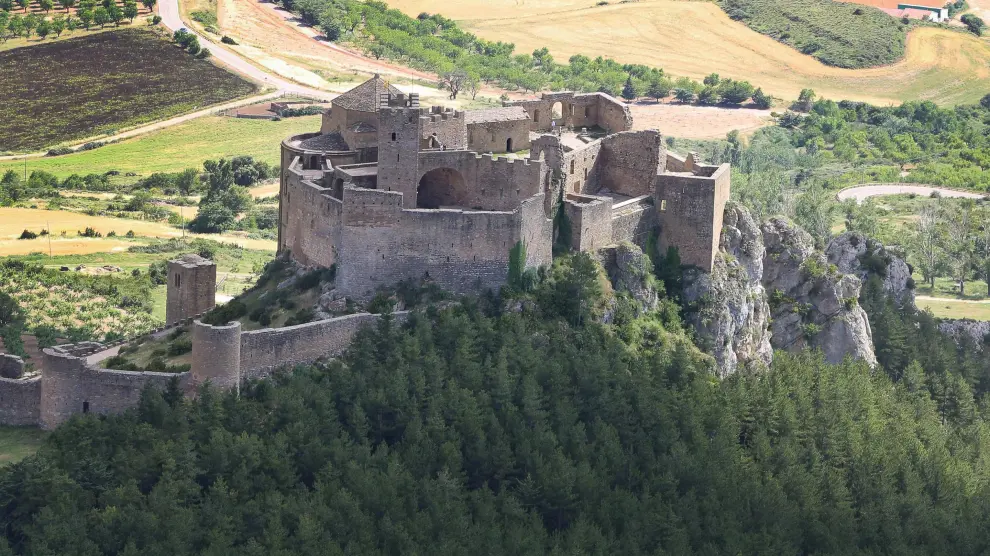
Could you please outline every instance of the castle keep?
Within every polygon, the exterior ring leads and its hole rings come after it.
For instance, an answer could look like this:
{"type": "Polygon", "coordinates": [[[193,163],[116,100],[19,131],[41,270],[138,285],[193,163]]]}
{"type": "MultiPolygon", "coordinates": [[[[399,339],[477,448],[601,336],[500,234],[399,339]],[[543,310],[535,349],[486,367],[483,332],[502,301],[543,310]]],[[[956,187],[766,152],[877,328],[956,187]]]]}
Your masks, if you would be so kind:
{"type": "MultiPolygon", "coordinates": [[[[667,151],[658,131],[634,131],[628,106],[605,94],[554,93],[485,110],[467,111],[420,107],[417,94],[405,95],[377,76],[334,100],[318,132],[291,137],[282,142],[278,250],[305,266],[337,267],[335,291],[353,299],[369,299],[377,289],[407,279],[429,278],[452,292],[471,293],[501,286],[507,279],[511,248],[524,244],[527,268],[550,264],[564,225],[569,227],[570,249],[592,252],[627,240],[641,245],[658,232],[659,248],[677,247],[682,263],[710,272],[717,254],[725,205],[729,195],[729,165],[703,165],[693,153],[683,158],[667,151]]],[[[187,255],[168,264],[167,328],[155,331],[147,339],[166,338],[181,325],[191,336],[190,371],[176,374],[103,369],[124,342],[108,346],[92,342],[46,348],[40,374],[24,376],[23,362],[15,358],[0,358],[0,424],[54,427],[76,413],[116,413],[137,405],[144,386],[165,387],[174,376],[186,393],[207,381],[222,388],[236,388],[245,379],[261,377],[277,369],[342,353],[360,328],[378,321],[379,315],[360,313],[284,327],[244,331],[239,321],[216,326],[196,320],[215,304],[216,266],[195,255],[187,255]]]]}
{"type": "Polygon", "coordinates": [[[540,99],[511,102],[500,108],[470,111],[420,107],[417,94],[406,95],[377,76],[334,100],[318,132],[291,137],[282,143],[278,250],[305,265],[338,266],[337,290],[350,298],[367,299],[379,288],[407,279],[430,278],[452,292],[467,293],[500,286],[506,280],[510,248],[520,242],[526,245],[527,268],[551,263],[555,216],[562,210],[571,226],[572,249],[593,250],[623,241],[641,243],[659,229],[660,245],[678,247],[682,262],[710,271],[718,248],[722,212],[729,195],[729,165],[709,166],[668,153],[658,131],[632,131],[632,117],[627,106],[606,94],[545,93],[540,99]]]}

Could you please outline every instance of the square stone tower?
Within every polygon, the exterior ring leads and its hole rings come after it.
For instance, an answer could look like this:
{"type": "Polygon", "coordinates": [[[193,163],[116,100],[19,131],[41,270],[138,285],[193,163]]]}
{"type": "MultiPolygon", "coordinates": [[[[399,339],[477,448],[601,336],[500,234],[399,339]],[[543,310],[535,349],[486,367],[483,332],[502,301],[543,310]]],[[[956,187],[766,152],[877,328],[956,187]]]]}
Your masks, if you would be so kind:
{"type": "Polygon", "coordinates": [[[216,264],[195,254],[188,254],[168,262],[166,324],[171,324],[207,311],[215,307],[216,273],[216,264]]]}
{"type": "Polygon", "coordinates": [[[419,152],[421,132],[421,126],[418,94],[413,93],[407,96],[403,94],[393,95],[383,93],[380,98],[378,116],[378,164],[377,189],[381,190],[403,192],[403,208],[416,208],[417,181],[419,169],[419,152]]]}

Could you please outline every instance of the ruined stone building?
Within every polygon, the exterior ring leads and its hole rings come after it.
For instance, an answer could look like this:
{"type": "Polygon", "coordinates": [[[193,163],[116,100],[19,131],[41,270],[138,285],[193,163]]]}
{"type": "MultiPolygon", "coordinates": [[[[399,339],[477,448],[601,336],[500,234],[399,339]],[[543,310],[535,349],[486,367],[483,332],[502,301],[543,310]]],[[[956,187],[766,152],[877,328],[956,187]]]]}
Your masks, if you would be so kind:
{"type": "Polygon", "coordinates": [[[606,94],[545,93],[540,99],[511,102],[500,108],[469,111],[420,107],[417,94],[406,95],[377,76],[334,100],[323,118],[320,132],[291,137],[283,142],[278,249],[305,265],[338,266],[337,289],[341,294],[360,299],[404,279],[430,278],[451,291],[464,293],[499,287],[506,280],[510,248],[520,242],[526,246],[526,266],[534,267],[551,263],[555,220],[570,222],[572,249],[593,250],[623,241],[642,243],[657,229],[661,248],[678,247],[682,262],[710,271],[718,248],[722,213],[729,194],[729,167],[700,164],[692,154],[685,158],[667,152],[659,131],[632,131],[632,117],[627,106],[606,94]],[[555,218],[561,210],[568,218],[555,218]]]}
{"type": "MultiPolygon", "coordinates": [[[[710,273],[718,251],[723,213],[729,194],[729,166],[701,165],[693,154],[683,158],[667,152],[659,131],[632,131],[632,118],[627,106],[605,94],[555,93],[486,110],[464,111],[420,107],[417,95],[405,95],[377,76],[333,101],[319,132],[291,137],[282,143],[278,249],[304,265],[337,266],[336,291],[345,296],[366,300],[379,288],[407,279],[430,278],[452,292],[469,293],[501,286],[507,278],[511,248],[523,243],[528,268],[552,263],[554,243],[569,235],[571,250],[593,251],[628,240],[642,245],[657,232],[659,248],[677,247],[682,262],[710,273]]],[[[264,376],[276,369],[341,353],[361,327],[377,322],[378,315],[361,313],[285,327],[243,331],[240,322],[212,326],[195,319],[214,306],[216,266],[195,255],[186,255],[168,264],[167,321],[174,328],[155,330],[149,338],[164,338],[183,325],[191,336],[190,371],[177,374],[115,370],[103,367],[125,342],[107,346],[91,342],[46,348],[40,373],[25,374],[23,362],[12,357],[0,361],[0,424],[54,427],[76,413],[115,413],[136,406],[144,386],[165,387],[174,376],[187,393],[206,381],[223,388],[236,388],[243,380],[264,376]]]]}

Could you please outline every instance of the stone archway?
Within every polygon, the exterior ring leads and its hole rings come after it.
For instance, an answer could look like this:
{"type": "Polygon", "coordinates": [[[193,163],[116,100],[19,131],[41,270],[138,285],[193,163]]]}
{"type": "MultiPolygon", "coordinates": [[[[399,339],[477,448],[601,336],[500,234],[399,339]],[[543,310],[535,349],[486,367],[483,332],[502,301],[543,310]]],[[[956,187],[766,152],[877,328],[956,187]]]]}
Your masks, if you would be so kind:
{"type": "Polygon", "coordinates": [[[466,207],[468,200],[468,194],[464,179],[460,172],[451,168],[436,168],[425,173],[420,180],[417,192],[417,208],[434,209],[442,207],[466,207]]]}
{"type": "Polygon", "coordinates": [[[562,102],[557,101],[552,104],[551,109],[551,119],[558,121],[562,120],[564,115],[563,106],[562,102]]]}
{"type": "Polygon", "coordinates": [[[506,141],[506,152],[510,152],[509,153],[513,152],[513,142],[511,137],[508,137],[506,141]]]}

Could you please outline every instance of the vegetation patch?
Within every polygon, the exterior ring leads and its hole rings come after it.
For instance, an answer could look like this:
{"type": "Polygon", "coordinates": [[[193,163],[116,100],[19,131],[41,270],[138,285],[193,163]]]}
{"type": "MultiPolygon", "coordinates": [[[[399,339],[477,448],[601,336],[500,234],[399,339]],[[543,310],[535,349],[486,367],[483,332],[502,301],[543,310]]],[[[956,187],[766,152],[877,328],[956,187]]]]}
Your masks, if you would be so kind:
{"type": "Polygon", "coordinates": [[[873,7],[828,0],[718,0],[719,4],[732,19],[739,20],[753,29],[814,57],[826,64],[844,68],[862,68],[891,64],[903,56],[905,51],[906,24],[873,7]]]}
{"type": "Polygon", "coordinates": [[[0,426],[0,467],[15,463],[36,452],[42,444],[48,433],[37,428],[0,426]]]}
{"type": "Polygon", "coordinates": [[[203,60],[197,59],[151,32],[142,30],[123,30],[0,52],[0,67],[4,67],[4,79],[0,80],[0,140],[0,151],[19,151],[37,149],[172,116],[252,93],[255,89],[254,85],[203,60]]]}

